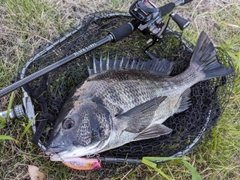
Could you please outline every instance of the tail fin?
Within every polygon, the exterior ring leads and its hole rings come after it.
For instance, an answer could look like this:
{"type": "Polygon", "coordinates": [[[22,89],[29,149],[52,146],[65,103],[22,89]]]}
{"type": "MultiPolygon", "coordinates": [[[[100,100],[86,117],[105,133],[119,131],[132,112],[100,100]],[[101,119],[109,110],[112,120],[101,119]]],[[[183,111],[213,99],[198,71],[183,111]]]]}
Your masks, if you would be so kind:
{"type": "Polygon", "coordinates": [[[193,64],[197,65],[197,69],[198,68],[205,73],[205,77],[204,80],[206,80],[217,77],[226,76],[233,73],[235,71],[232,69],[228,69],[226,68],[218,62],[216,52],[214,47],[213,44],[208,36],[203,32],[201,32],[200,36],[197,42],[197,44],[194,50],[193,55],[191,59],[191,63],[193,66],[193,64]]]}

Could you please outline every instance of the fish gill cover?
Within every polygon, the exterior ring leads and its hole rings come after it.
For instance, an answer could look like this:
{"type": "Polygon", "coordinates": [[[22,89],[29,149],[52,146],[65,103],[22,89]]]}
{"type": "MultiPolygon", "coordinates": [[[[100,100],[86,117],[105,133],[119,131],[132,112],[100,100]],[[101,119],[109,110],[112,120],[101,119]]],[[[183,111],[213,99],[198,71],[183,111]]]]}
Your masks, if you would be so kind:
{"type": "MultiPolygon", "coordinates": [[[[183,155],[193,149],[217,122],[225,107],[232,90],[235,75],[230,75],[226,77],[222,77],[200,82],[191,87],[191,106],[185,111],[174,115],[166,120],[163,124],[173,130],[170,134],[147,140],[132,142],[122,146],[99,154],[102,164],[103,169],[97,171],[104,176],[109,176],[128,170],[131,166],[123,166],[124,163],[133,163],[140,162],[141,158],[145,156],[158,156],[165,157],[183,155]]],[[[144,51],[148,37],[135,30],[132,35],[116,43],[109,43],[98,48],[86,54],[35,80],[23,87],[32,97],[35,109],[35,114],[38,114],[34,128],[36,127],[36,131],[33,139],[36,143],[40,138],[39,145],[43,150],[47,144],[53,127],[54,122],[70,92],[78,85],[82,83],[88,77],[87,64],[91,65],[94,55],[98,60],[102,55],[104,59],[108,54],[113,60],[117,52],[118,57],[128,57],[145,60],[150,59],[144,51]]],[[[132,17],[126,14],[114,11],[105,11],[96,13],[86,16],[81,26],[67,31],[59,37],[54,46],[46,45],[41,48],[35,56],[27,62],[23,69],[26,69],[25,76],[29,75],[93,43],[107,36],[110,31],[116,27],[132,20],[132,17]]],[[[162,39],[149,49],[152,52],[158,57],[167,59],[173,63],[173,69],[170,75],[174,76],[182,72],[188,67],[192,54],[193,45],[182,40],[180,34],[169,31],[162,39]]],[[[229,68],[233,68],[231,60],[223,50],[217,48],[217,55],[220,63],[229,68]]]]}

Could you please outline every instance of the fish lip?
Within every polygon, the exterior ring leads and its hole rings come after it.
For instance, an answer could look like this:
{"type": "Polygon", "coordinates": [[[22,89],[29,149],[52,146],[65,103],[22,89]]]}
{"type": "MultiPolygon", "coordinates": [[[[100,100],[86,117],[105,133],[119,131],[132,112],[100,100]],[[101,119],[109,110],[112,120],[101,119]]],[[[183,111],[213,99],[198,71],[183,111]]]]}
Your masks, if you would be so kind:
{"type": "Polygon", "coordinates": [[[47,147],[46,151],[45,149],[45,154],[50,156],[56,154],[60,153],[64,151],[67,151],[71,148],[64,146],[55,146],[51,147],[47,147]]]}
{"type": "Polygon", "coordinates": [[[50,160],[53,161],[64,161],[64,157],[63,159],[59,154],[53,154],[50,156],[50,160]]]}
{"type": "MultiPolygon", "coordinates": [[[[77,155],[72,155],[70,156],[65,154],[69,152],[66,151],[71,151],[72,148],[68,148],[68,150],[56,153],[57,152],[53,152],[47,155],[51,156],[50,157],[51,161],[64,161],[65,159],[72,158],[77,158],[86,156],[90,156],[96,153],[93,152],[91,153],[90,154],[80,155],[79,154],[77,155]]],[[[93,147],[88,149],[88,152],[90,152],[97,148],[98,147],[102,144],[102,142],[101,140],[98,144],[97,142],[97,145],[93,147]]],[[[50,148],[48,148],[45,152],[45,154],[47,150],[48,152],[50,148]]]]}

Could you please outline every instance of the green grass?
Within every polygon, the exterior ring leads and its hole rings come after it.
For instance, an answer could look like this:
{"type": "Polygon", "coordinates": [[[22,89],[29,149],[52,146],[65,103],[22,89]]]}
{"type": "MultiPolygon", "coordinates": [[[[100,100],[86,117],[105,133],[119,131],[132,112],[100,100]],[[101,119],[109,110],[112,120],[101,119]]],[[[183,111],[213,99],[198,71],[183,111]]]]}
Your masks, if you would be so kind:
{"type": "MultiPolygon", "coordinates": [[[[58,6],[54,3],[50,1],[42,0],[3,0],[0,4],[2,8],[2,12],[0,20],[0,24],[1,34],[0,38],[1,46],[0,52],[2,56],[1,57],[0,67],[3,79],[12,79],[16,75],[19,64],[23,64],[29,56],[31,56],[34,52],[41,44],[45,44],[58,34],[69,27],[65,25],[67,25],[66,20],[62,19],[59,12],[57,10],[58,6]]],[[[11,81],[8,80],[1,82],[0,87],[6,86],[11,81]]]]}
{"type": "MultiPolygon", "coordinates": [[[[76,25],[79,21],[79,13],[83,11],[75,12],[71,10],[73,6],[79,7],[71,1],[62,2],[43,0],[1,0],[0,5],[0,75],[1,79],[0,84],[1,88],[5,87],[11,83],[11,79],[15,76],[18,68],[24,62],[32,55],[39,46],[48,42],[54,37],[58,36],[59,33],[69,28],[70,25],[76,25]]],[[[195,167],[203,179],[239,179],[240,175],[240,123],[239,119],[240,115],[239,111],[240,105],[240,76],[238,71],[238,77],[236,81],[232,96],[226,109],[219,121],[210,134],[192,153],[187,155],[190,157],[189,162],[195,167]]],[[[28,128],[29,123],[27,119],[23,119],[11,121],[7,119],[8,125],[4,128],[0,128],[0,135],[6,135],[12,137],[18,141],[0,140],[0,179],[24,179],[28,178],[27,171],[27,165],[36,165],[50,179],[89,179],[90,175],[83,176],[59,163],[50,161],[39,148],[31,143],[32,133],[28,128]]],[[[220,46],[234,56],[236,66],[239,66],[240,40],[240,21],[238,14],[240,9],[238,0],[233,0],[226,4],[210,0],[206,6],[203,1],[193,2],[187,6],[180,7],[177,12],[185,17],[189,18],[192,22],[184,34],[184,37],[195,43],[199,34],[203,30],[208,34],[216,45],[220,46]]],[[[114,179],[148,179],[164,179],[160,174],[153,169],[143,165],[141,165],[128,172],[122,174],[114,179]]],[[[191,174],[188,169],[181,164],[170,161],[159,165],[160,170],[173,179],[191,179],[191,174]]],[[[98,1],[92,3],[80,2],[90,10],[82,13],[93,12],[98,6],[106,9],[118,9],[127,11],[131,1],[119,1],[115,0],[110,3],[98,1]]],[[[0,99],[0,110],[6,110],[9,102],[9,95],[0,99]]],[[[14,104],[21,103],[21,92],[17,90],[14,104]]],[[[168,1],[162,1],[157,5],[163,4],[168,1]]]]}

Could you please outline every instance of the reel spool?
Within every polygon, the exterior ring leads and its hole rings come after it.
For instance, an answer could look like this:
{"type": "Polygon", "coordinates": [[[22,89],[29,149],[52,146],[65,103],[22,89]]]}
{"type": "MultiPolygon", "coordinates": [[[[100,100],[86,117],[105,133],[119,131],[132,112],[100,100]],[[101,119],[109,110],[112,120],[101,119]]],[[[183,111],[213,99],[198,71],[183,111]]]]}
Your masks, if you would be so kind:
{"type": "MultiPolygon", "coordinates": [[[[191,87],[191,98],[192,106],[187,110],[181,113],[173,115],[164,122],[166,126],[173,129],[173,133],[156,138],[129,143],[121,147],[104,152],[98,155],[103,168],[97,171],[103,176],[111,176],[126,170],[123,164],[140,164],[143,156],[161,156],[159,157],[181,156],[187,153],[193,149],[217,122],[227,103],[232,90],[235,76],[230,74],[228,77],[217,78],[199,83],[191,87]],[[116,168],[124,169],[116,172],[116,168]]],[[[53,127],[54,122],[70,91],[74,89],[78,84],[83,83],[88,76],[86,62],[91,64],[93,56],[97,57],[110,55],[113,60],[117,52],[119,58],[123,56],[138,59],[151,59],[143,52],[147,47],[146,43],[149,38],[148,35],[144,35],[136,30],[133,34],[114,44],[106,44],[83,55],[53,71],[41,77],[36,79],[23,87],[25,110],[29,120],[36,116],[35,121],[32,126],[34,134],[33,141],[38,144],[41,149],[44,150],[53,127]]],[[[115,11],[105,11],[86,16],[83,21],[82,25],[66,33],[52,44],[47,45],[27,62],[21,70],[20,78],[23,78],[85,47],[106,36],[113,29],[134,19],[128,14],[122,13],[115,11]]],[[[193,52],[193,45],[183,40],[179,34],[168,29],[162,38],[153,45],[148,50],[154,53],[157,57],[164,58],[174,62],[174,68],[171,75],[177,75],[187,68],[193,52]]],[[[231,59],[222,49],[216,48],[219,62],[228,67],[233,68],[231,59]]]]}

